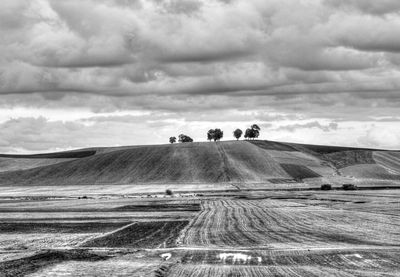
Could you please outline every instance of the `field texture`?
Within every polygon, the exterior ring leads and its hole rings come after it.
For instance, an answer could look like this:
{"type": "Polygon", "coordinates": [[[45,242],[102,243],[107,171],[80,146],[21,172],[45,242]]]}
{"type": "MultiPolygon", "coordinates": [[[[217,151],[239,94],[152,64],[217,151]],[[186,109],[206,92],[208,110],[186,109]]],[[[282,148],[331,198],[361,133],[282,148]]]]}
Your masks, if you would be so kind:
{"type": "Polygon", "coordinates": [[[270,199],[266,200],[223,200],[207,201],[203,203],[204,209],[191,224],[182,240],[183,244],[190,246],[208,245],[214,247],[232,246],[237,247],[258,247],[279,248],[288,246],[295,247],[299,244],[306,246],[330,247],[335,246],[352,247],[352,245],[384,245],[391,244],[400,245],[400,239],[397,234],[400,223],[399,218],[388,215],[382,215],[375,217],[370,214],[354,211],[350,213],[346,210],[332,209],[301,204],[295,202],[270,199]]]}
{"type": "Polygon", "coordinates": [[[374,152],[373,157],[376,163],[385,168],[388,172],[392,174],[399,175],[400,173],[400,152],[374,152]]]}
{"type": "Polygon", "coordinates": [[[368,149],[294,144],[265,141],[227,142],[83,149],[84,150],[38,155],[0,155],[0,276],[12,277],[17,276],[88,276],[99,277],[122,276],[189,276],[193,277],[234,276],[344,276],[400,276],[400,157],[399,152],[368,149]],[[358,185],[358,190],[346,191],[341,188],[345,183],[358,185]],[[328,191],[319,190],[322,184],[331,184],[333,189],[328,191]],[[166,194],[167,189],[173,193],[166,194]]]}
{"type": "Polygon", "coordinates": [[[155,248],[176,246],[175,241],[176,238],[179,234],[180,230],[188,224],[188,221],[159,221],[157,222],[135,222],[113,232],[89,241],[83,244],[82,246],[91,247],[120,247],[143,248],[155,248]]]}
{"type": "Polygon", "coordinates": [[[0,200],[0,256],[1,276],[216,276],[396,276],[400,273],[398,268],[400,249],[400,217],[400,195],[398,190],[388,191],[366,191],[343,191],[292,191],[256,191],[238,192],[223,196],[214,193],[199,197],[172,197],[159,199],[110,197],[87,199],[32,200],[0,200]]]}

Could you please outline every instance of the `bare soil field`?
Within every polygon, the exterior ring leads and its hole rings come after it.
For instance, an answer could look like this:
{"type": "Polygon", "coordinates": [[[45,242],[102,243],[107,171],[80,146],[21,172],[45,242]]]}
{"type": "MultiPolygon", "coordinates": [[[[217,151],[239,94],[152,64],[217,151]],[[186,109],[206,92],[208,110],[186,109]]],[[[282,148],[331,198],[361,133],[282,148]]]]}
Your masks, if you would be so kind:
{"type": "Polygon", "coordinates": [[[398,267],[400,254],[400,190],[326,191],[313,190],[309,191],[254,191],[238,192],[223,196],[212,191],[202,196],[186,198],[178,196],[158,199],[113,197],[102,199],[24,200],[0,202],[0,209],[25,209],[25,215],[18,218],[4,216],[0,218],[0,276],[398,276],[400,272],[398,267]],[[35,217],[38,208],[54,212],[46,213],[48,218],[38,221],[35,217]],[[125,209],[133,209],[137,216],[124,216],[125,209]],[[58,209],[77,216],[60,216],[58,209]],[[179,220],[170,215],[175,212],[180,214],[179,220]],[[95,214],[96,208],[103,211],[95,214]]]}
{"type": "Polygon", "coordinates": [[[97,148],[35,156],[0,156],[0,266],[0,276],[88,276],[99,277],[122,276],[211,276],[400,276],[400,204],[399,153],[394,151],[294,144],[264,141],[203,143],[138,147],[97,148]],[[342,184],[355,184],[358,190],[347,191],[342,189],[342,184]],[[325,191],[320,190],[321,184],[330,184],[333,190],[325,191]],[[171,195],[166,194],[167,189],[172,191],[171,195]]]}
{"type": "Polygon", "coordinates": [[[155,248],[176,246],[175,240],[181,231],[188,223],[188,221],[159,221],[155,222],[135,222],[113,232],[86,242],[81,246],[92,247],[119,247],[142,248],[155,248]]]}
{"type": "Polygon", "coordinates": [[[316,207],[312,205],[306,205],[295,202],[272,199],[265,200],[215,200],[204,202],[204,207],[197,219],[192,222],[183,240],[183,244],[190,246],[210,245],[212,247],[230,246],[241,247],[258,247],[278,248],[290,246],[294,247],[298,244],[323,247],[330,247],[334,245],[363,244],[375,245],[380,244],[384,245],[389,244],[400,246],[400,241],[397,235],[400,225],[399,218],[382,214],[377,218],[368,213],[336,209],[329,209],[325,207],[316,207]],[[386,232],[381,232],[383,227],[386,232]]]}

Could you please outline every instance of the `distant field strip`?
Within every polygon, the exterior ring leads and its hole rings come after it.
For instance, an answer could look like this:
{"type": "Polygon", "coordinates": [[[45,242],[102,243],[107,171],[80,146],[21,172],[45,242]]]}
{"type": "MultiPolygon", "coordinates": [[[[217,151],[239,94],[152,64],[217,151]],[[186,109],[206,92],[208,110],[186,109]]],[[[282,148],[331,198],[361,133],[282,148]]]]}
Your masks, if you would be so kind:
{"type": "Polygon", "coordinates": [[[399,250],[380,250],[376,251],[373,250],[369,251],[345,251],[311,252],[296,251],[276,254],[272,253],[267,253],[267,255],[251,252],[238,253],[234,254],[229,252],[217,253],[216,252],[187,254],[183,259],[182,263],[175,266],[168,272],[168,276],[187,276],[191,277],[214,276],[286,276],[313,276],[317,277],[324,276],[397,276],[400,272],[397,266],[399,262],[399,250]],[[227,260],[223,259],[227,254],[230,258],[227,260]]]}
{"type": "Polygon", "coordinates": [[[70,161],[75,159],[77,158],[5,158],[0,156],[0,172],[11,171],[30,169],[33,168],[46,166],[63,162],[70,161]]]}
{"type": "Polygon", "coordinates": [[[77,223],[63,222],[1,222],[0,227],[0,235],[6,233],[21,233],[19,234],[26,233],[98,233],[111,231],[118,228],[123,227],[127,223],[115,222],[81,222],[77,223]]]}
{"type": "Polygon", "coordinates": [[[157,211],[161,212],[178,211],[200,211],[200,204],[198,203],[176,203],[176,204],[166,202],[168,203],[158,204],[160,203],[153,204],[149,203],[145,203],[141,205],[127,205],[118,207],[113,210],[124,211],[137,211],[148,212],[157,211]]]}
{"type": "Polygon", "coordinates": [[[322,176],[318,174],[312,170],[307,167],[303,165],[291,164],[280,164],[283,169],[292,177],[296,179],[301,178],[299,179],[312,178],[320,177],[322,176]]]}
{"type": "Polygon", "coordinates": [[[362,164],[358,165],[355,165],[342,168],[340,171],[344,176],[349,176],[359,178],[373,179],[394,180],[400,180],[400,174],[390,174],[388,170],[384,167],[380,165],[376,164],[362,164]]]}
{"type": "MultiPolygon", "coordinates": [[[[328,162],[315,157],[315,155],[298,151],[293,151],[293,148],[291,151],[277,150],[273,150],[272,145],[265,147],[261,147],[262,143],[255,144],[263,149],[264,149],[269,156],[278,163],[283,164],[298,165],[303,167],[303,170],[299,169],[295,171],[293,166],[292,169],[288,168],[289,172],[285,170],[290,176],[290,173],[294,174],[296,172],[304,172],[304,167],[306,167],[314,172],[312,175],[315,176],[315,174],[320,175],[334,175],[335,171],[332,166],[328,162]]],[[[307,170],[309,175],[309,170],[307,170]]],[[[302,177],[296,176],[300,178],[302,177]]]]}
{"type": "Polygon", "coordinates": [[[57,152],[53,153],[35,154],[22,155],[21,153],[20,155],[14,154],[0,154],[0,157],[5,158],[23,158],[27,159],[29,158],[36,159],[47,158],[51,159],[56,158],[81,158],[91,156],[96,154],[96,151],[92,150],[88,150],[84,151],[83,150],[80,150],[76,151],[57,152]]]}
{"type": "Polygon", "coordinates": [[[249,140],[245,142],[247,142],[251,143],[263,149],[268,150],[287,151],[297,151],[297,150],[288,144],[279,142],[271,141],[253,140],[255,141],[249,140]]]}
{"type": "Polygon", "coordinates": [[[372,156],[372,151],[364,150],[354,150],[350,151],[343,151],[326,154],[325,153],[324,158],[333,163],[335,167],[339,169],[342,168],[349,166],[361,164],[375,164],[375,161],[372,156]]]}
{"type": "Polygon", "coordinates": [[[237,247],[261,247],[284,248],[289,246],[302,245],[306,247],[336,245],[342,244],[373,245],[400,245],[400,239],[398,232],[400,225],[400,218],[387,215],[381,215],[377,217],[373,214],[308,206],[292,202],[268,199],[266,200],[209,200],[202,203],[203,210],[187,227],[181,240],[182,244],[190,246],[201,246],[222,247],[226,246],[237,247]]]}

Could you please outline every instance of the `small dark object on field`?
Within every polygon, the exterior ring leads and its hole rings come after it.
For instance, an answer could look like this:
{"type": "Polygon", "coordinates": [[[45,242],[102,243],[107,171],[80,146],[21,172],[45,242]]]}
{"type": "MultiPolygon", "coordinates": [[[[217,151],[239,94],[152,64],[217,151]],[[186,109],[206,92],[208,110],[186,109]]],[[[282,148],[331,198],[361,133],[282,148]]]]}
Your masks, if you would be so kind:
{"type": "Polygon", "coordinates": [[[328,190],[331,190],[332,189],[332,185],[330,184],[325,184],[321,185],[321,190],[326,190],[324,191],[328,190]]]}
{"type": "Polygon", "coordinates": [[[356,185],[352,184],[343,184],[342,187],[343,190],[356,190],[358,189],[356,185]]]}
{"type": "Polygon", "coordinates": [[[172,196],[173,194],[173,192],[169,189],[168,189],[165,191],[166,195],[172,196]]]}
{"type": "Polygon", "coordinates": [[[88,197],[86,196],[81,196],[83,197],[78,197],[78,199],[88,199],[88,197]]]}

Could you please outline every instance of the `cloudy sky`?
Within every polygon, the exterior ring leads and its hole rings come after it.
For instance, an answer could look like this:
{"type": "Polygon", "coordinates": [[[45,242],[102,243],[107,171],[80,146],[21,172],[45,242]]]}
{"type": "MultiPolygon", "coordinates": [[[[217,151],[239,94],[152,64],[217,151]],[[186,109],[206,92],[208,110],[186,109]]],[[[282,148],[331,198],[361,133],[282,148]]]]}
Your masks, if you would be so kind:
{"type": "Polygon", "coordinates": [[[252,123],[258,123],[262,129],[261,138],[296,142],[373,147],[400,148],[400,0],[394,0],[112,0],[0,0],[0,152],[37,152],[96,146],[167,143],[170,136],[186,133],[198,141],[205,140],[207,129],[219,127],[224,130],[225,139],[232,139],[232,131],[236,128],[244,129],[252,123]]]}

